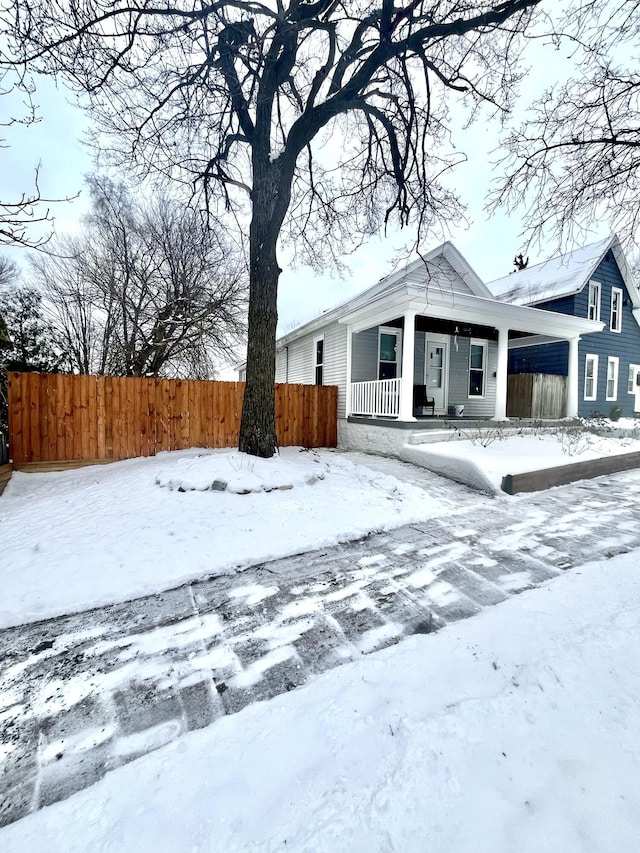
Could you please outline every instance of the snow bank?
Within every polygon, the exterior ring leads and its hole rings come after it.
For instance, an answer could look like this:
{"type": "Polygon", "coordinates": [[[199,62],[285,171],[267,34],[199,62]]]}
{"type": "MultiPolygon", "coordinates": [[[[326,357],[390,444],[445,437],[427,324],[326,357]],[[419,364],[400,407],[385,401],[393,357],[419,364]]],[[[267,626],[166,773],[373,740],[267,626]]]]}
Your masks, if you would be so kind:
{"type": "Polygon", "coordinates": [[[483,446],[480,432],[472,439],[440,442],[423,445],[406,445],[402,454],[407,460],[452,479],[490,493],[500,490],[503,477],[509,474],[516,474],[567,465],[573,462],[581,462],[606,456],[640,451],[640,440],[617,437],[613,435],[598,435],[569,428],[563,433],[519,434],[496,437],[487,446],[483,446]]]}
{"type": "Polygon", "coordinates": [[[306,464],[298,459],[288,460],[277,455],[270,459],[257,458],[237,451],[225,450],[212,455],[208,453],[195,459],[182,459],[165,469],[161,469],[156,477],[156,483],[161,486],[180,491],[227,491],[238,494],[269,492],[277,490],[287,490],[297,487],[314,484],[325,477],[325,471],[320,469],[318,464],[306,464]]]}

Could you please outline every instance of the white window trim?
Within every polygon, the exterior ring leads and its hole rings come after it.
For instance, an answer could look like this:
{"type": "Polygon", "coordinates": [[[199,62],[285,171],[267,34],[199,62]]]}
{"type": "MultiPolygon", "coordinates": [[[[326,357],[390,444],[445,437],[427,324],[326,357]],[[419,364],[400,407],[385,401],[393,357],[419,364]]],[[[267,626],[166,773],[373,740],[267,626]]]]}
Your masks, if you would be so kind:
{"type": "Polygon", "coordinates": [[[486,395],[488,363],[488,343],[486,340],[470,339],[469,348],[467,384],[467,399],[472,400],[476,400],[485,399],[486,395]],[[483,349],[483,368],[482,366],[483,380],[482,387],[483,391],[482,395],[470,395],[470,376],[471,370],[479,370],[471,367],[471,353],[472,345],[481,346],[483,349]]]}
{"type": "Polygon", "coordinates": [[[403,329],[396,327],[392,327],[378,326],[378,347],[377,370],[377,375],[379,375],[380,365],[381,361],[380,357],[381,351],[381,338],[382,334],[392,334],[396,336],[396,378],[400,378],[402,369],[402,357],[403,329]]]}
{"type": "Polygon", "coordinates": [[[586,353],[585,358],[584,382],[583,397],[585,401],[595,401],[597,398],[598,372],[598,365],[599,359],[598,355],[586,353]],[[589,360],[593,360],[594,367],[593,372],[593,394],[588,396],[587,393],[587,365],[589,360]]]}
{"type": "Polygon", "coordinates": [[[596,321],[600,321],[601,307],[601,284],[596,281],[589,281],[588,290],[588,302],[587,317],[596,321]],[[592,291],[597,295],[593,303],[595,310],[595,317],[590,317],[590,311],[592,304],[591,295],[592,291]]]}
{"type": "Polygon", "coordinates": [[[640,369],[640,365],[632,363],[629,363],[629,369],[627,387],[627,393],[635,396],[635,390],[633,382],[634,378],[634,374],[635,370],[640,369]]]}
{"type": "Polygon", "coordinates": [[[610,332],[621,333],[622,329],[622,317],[623,295],[622,289],[614,287],[611,293],[610,324],[610,332]],[[615,294],[618,298],[617,327],[614,326],[613,321],[613,309],[615,294]]]}
{"type": "Polygon", "coordinates": [[[324,342],[325,341],[324,334],[322,334],[313,338],[313,384],[318,384],[316,380],[317,367],[322,367],[322,384],[324,384],[325,349],[324,342]],[[319,341],[323,341],[323,358],[322,362],[317,362],[317,344],[319,341]]]}
{"type": "Polygon", "coordinates": [[[606,396],[605,397],[606,401],[617,401],[618,391],[619,360],[618,357],[608,357],[607,366],[607,373],[605,391],[606,396]],[[614,368],[613,375],[614,391],[613,396],[609,396],[609,369],[612,364],[614,368]]]}

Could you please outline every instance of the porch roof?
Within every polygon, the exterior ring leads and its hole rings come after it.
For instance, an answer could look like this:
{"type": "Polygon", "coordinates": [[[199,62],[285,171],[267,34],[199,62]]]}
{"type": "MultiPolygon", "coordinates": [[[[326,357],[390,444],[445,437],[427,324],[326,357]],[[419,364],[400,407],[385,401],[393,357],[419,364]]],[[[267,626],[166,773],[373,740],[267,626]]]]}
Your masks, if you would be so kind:
{"type": "Polygon", "coordinates": [[[468,294],[454,293],[437,293],[404,281],[340,316],[337,322],[351,326],[353,331],[359,331],[388,322],[411,310],[418,314],[435,318],[512,330],[527,334],[544,336],[550,339],[567,339],[601,331],[603,323],[541,309],[501,302],[495,299],[468,294]]]}
{"type": "MultiPolygon", "coordinates": [[[[491,293],[463,256],[451,242],[447,241],[434,249],[396,271],[382,278],[378,282],[339,305],[325,311],[320,315],[279,337],[276,343],[279,349],[289,344],[298,338],[311,334],[321,329],[331,322],[342,322],[341,317],[365,308],[380,297],[388,296],[411,284],[418,292],[428,286],[430,264],[442,257],[448,262],[463,284],[475,295],[492,299],[491,293]]],[[[437,285],[430,284],[429,293],[437,289],[437,285]]],[[[450,287],[447,291],[451,296],[454,292],[450,287]]]]}

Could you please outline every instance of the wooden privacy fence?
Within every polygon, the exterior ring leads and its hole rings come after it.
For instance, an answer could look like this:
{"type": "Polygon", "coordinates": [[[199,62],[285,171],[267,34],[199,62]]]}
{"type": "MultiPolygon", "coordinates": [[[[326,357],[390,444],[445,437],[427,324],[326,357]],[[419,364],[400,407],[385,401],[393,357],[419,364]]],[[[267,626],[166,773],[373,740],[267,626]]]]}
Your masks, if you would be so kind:
{"type": "Polygon", "coordinates": [[[549,419],[557,419],[565,417],[566,411],[566,384],[567,378],[563,376],[534,373],[527,374],[512,374],[508,376],[507,407],[507,417],[515,417],[549,419]]]}
{"type": "MultiPolygon", "coordinates": [[[[237,446],[244,389],[244,383],[28,373],[10,373],[8,377],[8,401],[10,450],[14,468],[35,463],[106,461],[152,455],[158,452],[196,447],[220,448],[237,446]]],[[[276,430],[280,446],[335,447],[337,443],[337,387],[282,384],[276,386],[276,430]]]]}

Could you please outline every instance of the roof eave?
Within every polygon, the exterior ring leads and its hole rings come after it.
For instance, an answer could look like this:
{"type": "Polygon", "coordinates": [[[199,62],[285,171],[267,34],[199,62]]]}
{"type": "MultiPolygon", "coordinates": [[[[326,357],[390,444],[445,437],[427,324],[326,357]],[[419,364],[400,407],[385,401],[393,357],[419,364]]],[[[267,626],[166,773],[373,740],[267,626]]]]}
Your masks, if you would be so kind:
{"type": "Polygon", "coordinates": [[[527,306],[519,306],[488,298],[457,293],[452,301],[446,302],[432,298],[426,304],[423,291],[415,286],[403,288],[404,292],[397,290],[392,294],[384,294],[377,300],[340,317],[338,323],[352,326],[358,331],[380,324],[382,316],[390,320],[410,309],[419,314],[453,320],[465,320],[496,328],[504,327],[516,331],[574,337],[601,331],[604,323],[527,306]]]}

